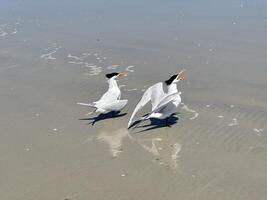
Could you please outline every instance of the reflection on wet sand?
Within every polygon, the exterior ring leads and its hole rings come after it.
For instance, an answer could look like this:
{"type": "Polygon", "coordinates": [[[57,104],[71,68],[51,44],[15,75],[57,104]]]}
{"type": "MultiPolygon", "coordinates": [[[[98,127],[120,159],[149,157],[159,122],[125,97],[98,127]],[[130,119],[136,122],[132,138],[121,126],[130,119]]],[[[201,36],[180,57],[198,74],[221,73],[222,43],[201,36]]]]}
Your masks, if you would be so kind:
{"type": "Polygon", "coordinates": [[[110,148],[110,152],[113,158],[114,157],[118,157],[119,155],[123,150],[122,145],[123,139],[129,137],[128,131],[124,128],[122,128],[115,131],[110,132],[106,131],[101,132],[97,137],[97,139],[103,141],[108,144],[110,148]]]}
{"type": "MultiPolygon", "coordinates": [[[[106,130],[102,131],[96,136],[97,140],[102,141],[109,145],[110,155],[115,158],[119,156],[123,151],[126,145],[122,142],[127,138],[134,142],[136,145],[152,155],[155,160],[161,165],[167,166],[173,169],[176,169],[178,165],[179,152],[181,151],[182,147],[178,142],[174,143],[171,138],[170,138],[163,132],[162,137],[156,137],[146,138],[142,139],[130,134],[126,128],[122,128],[112,131],[106,130]]],[[[112,122],[110,120],[107,124],[112,122]]]]}
{"type": "Polygon", "coordinates": [[[173,145],[173,141],[169,140],[167,136],[165,139],[155,137],[154,138],[142,140],[137,140],[136,138],[136,141],[143,149],[152,154],[156,161],[161,165],[163,165],[171,168],[172,169],[176,169],[178,165],[178,159],[180,150],[181,152],[182,146],[178,143],[174,143],[173,145]]]}

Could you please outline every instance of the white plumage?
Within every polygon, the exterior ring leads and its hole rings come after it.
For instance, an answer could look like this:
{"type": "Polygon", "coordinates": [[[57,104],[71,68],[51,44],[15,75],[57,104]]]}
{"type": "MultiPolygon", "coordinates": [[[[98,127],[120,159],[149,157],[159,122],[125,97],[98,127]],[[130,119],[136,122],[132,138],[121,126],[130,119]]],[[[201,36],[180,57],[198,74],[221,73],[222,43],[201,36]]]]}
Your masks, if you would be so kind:
{"type": "Polygon", "coordinates": [[[166,93],[164,92],[163,87],[163,83],[161,82],[155,84],[147,89],[144,93],[141,99],[138,103],[134,110],[128,123],[128,128],[129,128],[137,121],[141,120],[146,120],[152,118],[162,119],[166,119],[176,112],[178,106],[181,102],[180,92],[178,92],[176,83],[180,82],[179,81],[184,79],[184,75],[183,74],[184,70],[181,71],[181,72],[176,75],[172,76],[169,81],[168,86],[168,92],[166,93]],[[150,113],[144,117],[142,117],[136,118],[136,114],[149,102],[151,102],[152,108],[150,113]]]}
{"type": "Polygon", "coordinates": [[[123,109],[126,105],[128,102],[128,100],[121,100],[121,92],[118,86],[116,78],[121,76],[125,76],[127,74],[123,73],[112,73],[107,75],[109,87],[106,93],[104,93],[100,99],[90,104],[84,103],[77,103],[77,104],[94,108],[96,109],[95,112],[103,113],[104,114],[114,111],[119,111],[123,109]]]}

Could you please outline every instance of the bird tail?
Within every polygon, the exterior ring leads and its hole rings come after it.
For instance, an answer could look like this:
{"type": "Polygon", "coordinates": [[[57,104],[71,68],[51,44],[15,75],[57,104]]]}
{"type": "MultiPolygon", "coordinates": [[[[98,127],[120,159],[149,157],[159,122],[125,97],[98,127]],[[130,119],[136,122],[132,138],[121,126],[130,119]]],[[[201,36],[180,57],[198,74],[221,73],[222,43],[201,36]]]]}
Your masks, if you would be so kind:
{"type": "Polygon", "coordinates": [[[87,106],[92,108],[96,108],[96,106],[92,104],[84,103],[79,102],[77,103],[78,105],[87,106]]]}

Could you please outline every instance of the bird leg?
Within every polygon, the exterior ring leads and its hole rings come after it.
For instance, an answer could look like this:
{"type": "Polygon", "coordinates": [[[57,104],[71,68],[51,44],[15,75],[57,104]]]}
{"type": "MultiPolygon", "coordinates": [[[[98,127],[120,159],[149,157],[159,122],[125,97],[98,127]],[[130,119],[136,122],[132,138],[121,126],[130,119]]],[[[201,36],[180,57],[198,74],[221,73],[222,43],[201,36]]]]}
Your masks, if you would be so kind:
{"type": "Polygon", "coordinates": [[[171,125],[169,123],[169,118],[168,116],[165,120],[165,123],[167,127],[171,127],[171,125]]]}

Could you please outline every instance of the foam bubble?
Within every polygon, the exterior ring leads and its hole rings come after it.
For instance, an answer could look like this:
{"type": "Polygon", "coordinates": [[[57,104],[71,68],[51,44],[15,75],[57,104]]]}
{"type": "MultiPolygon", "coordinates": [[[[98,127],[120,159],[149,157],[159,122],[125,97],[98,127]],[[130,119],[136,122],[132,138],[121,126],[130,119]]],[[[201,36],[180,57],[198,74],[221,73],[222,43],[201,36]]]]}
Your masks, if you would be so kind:
{"type": "Polygon", "coordinates": [[[263,131],[263,129],[254,128],[253,131],[256,132],[258,136],[262,136],[261,135],[263,131]]]}
{"type": "Polygon", "coordinates": [[[133,72],[135,71],[131,68],[134,68],[134,66],[128,66],[125,70],[129,72],[133,72]]]}
{"type": "Polygon", "coordinates": [[[99,75],[102,71],[102,67],[98,67],[97,65],[92,65],[88,63],[85,63],[85,67],[89,68],[90,70],[90,72],[88,73],[84,73],[87,75],[92,76],[99,75]]]}
{"type": "Polygon", "coordinates": [[[194,116],[189,119],[192,120],[196,119],[199,115],[199,113],[194,110],[189,108],[188,106],[183,103],[180,104],[184,106],[182,108],[186,110],[187,112],[194,113],[194,116]]]}
{"type": "Polygon", "coordinates": [[[119,65],[111,65],[105,68],[109,69],[107,70],[113,70],[119,67],[119,65]]]}
{"type": "Polygon", "coordinates": [[[234,126],[238,125],[237,119],[235,118],[233,118],[233,123],[229,123],[228,126],[234,126]]]}
{"type": "Polygon", "coordinates": [[[68,56],[67,57],[72,59],[79,60],[83,60],[83,57],[73,56],[75,55],[68,54],[68,56]]]}
{"type": "Polygon", "coordinates": [[[56,44],[51,45],[53,46],[47,48],[47,49],[44,50],[47,51],[51,51],[47,53],[41,55],[40,58],[48,60],[54,60],[57,58],[52,56],[56,53],[57,53],[57,51],[62,47],[56,44]]]}
{"type": "Polygon", "coordinates": [[[132,88],[134,89],[124,89],[124,91],[137,91],[139,89],[136,88],[132,88]]]}

